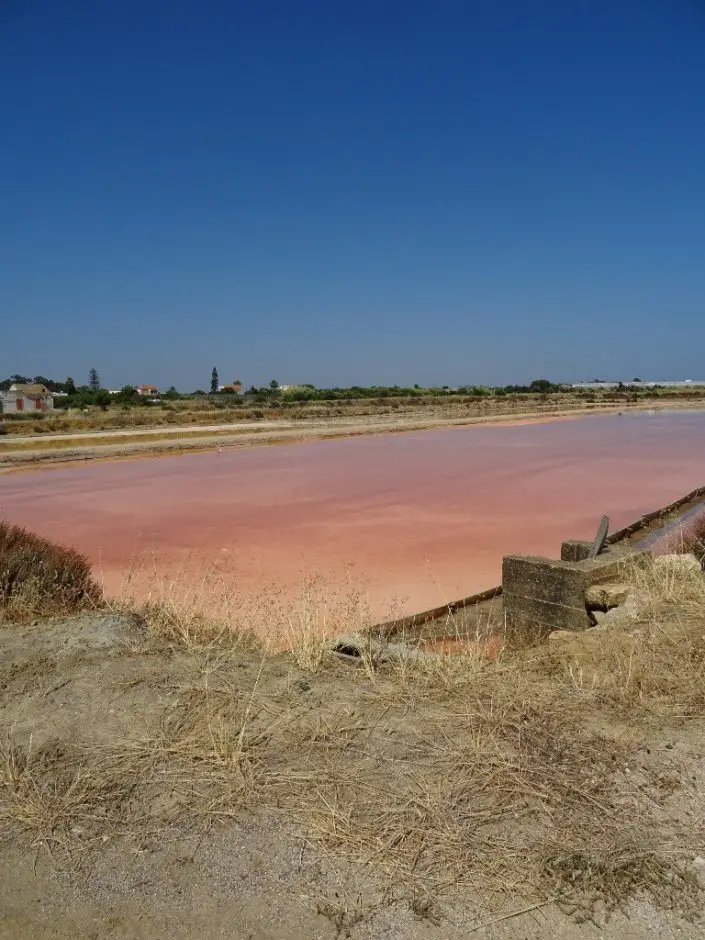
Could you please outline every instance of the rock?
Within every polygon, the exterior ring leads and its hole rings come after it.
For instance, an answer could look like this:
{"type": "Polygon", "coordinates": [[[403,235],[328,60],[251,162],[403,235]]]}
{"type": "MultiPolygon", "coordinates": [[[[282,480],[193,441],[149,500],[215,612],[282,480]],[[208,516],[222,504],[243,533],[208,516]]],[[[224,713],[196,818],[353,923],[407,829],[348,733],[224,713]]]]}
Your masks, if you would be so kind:
{"type": "Polygon", "coordinates": [[[642,619],[649,605],[649,596],[643,592],[633,590],[628,595],[624,603],[617,607],[610,609],[605,616],[604,622],[606,626],[615,626],[622,625],[626,622],[639,620],[642,619]]]}
{"type": "Polygon", "coordinates": [[[329,641],[328,648],[332,653],[348,660],[361,659],[368,656],[376,665],[392,662],[403,662],[411,660],[430,659],[437,659],[439,654],[418,649],[403,642],[382,641],[363,634],[352,634],[335,637],[329,641]]]}
{"type": "Polygon", "coordinates": [[[696,556],[691,553],[683,554],[666,554],[654,557],[654,569],[661,572],[667,572],[675,574],[684,574],[688,572],[702,572],[702,567],[696,556]]]}
{"type": "Polygon", "coordinates": [[[548,641],[552,643],[559,642],[570,638],[574,638],[578,635],[576,631],[560,630],[553,630],[548,637],[548,641]]]}
{"type": "Polygon", "coordinates": [[[619,606],[625,602],[631,591],[633,591],[633,586],[627,583],[620,582],[618,583],[608,583],[591,585],[586,591],[586,602],[589,608],[593,607],[610,609],[619,606]]]}
{"type": "Polygon", "coordinates": [[[635,591],[629,594],[624,603],[619,609],[627,617],[631,619],[636,619],[642,615],[649,602],[648,596],[640,592],[635,591]]]}
{"type": "Polygon", "coordinates": [[[343,656],[354,658],[360,658],[364,655],[368,655],[377,656],[384,651],[384,645],[379,641],[371,637],[360,634],[348,634],[335,637],[330,640],[328,645],[331,652],[343,656]]]}

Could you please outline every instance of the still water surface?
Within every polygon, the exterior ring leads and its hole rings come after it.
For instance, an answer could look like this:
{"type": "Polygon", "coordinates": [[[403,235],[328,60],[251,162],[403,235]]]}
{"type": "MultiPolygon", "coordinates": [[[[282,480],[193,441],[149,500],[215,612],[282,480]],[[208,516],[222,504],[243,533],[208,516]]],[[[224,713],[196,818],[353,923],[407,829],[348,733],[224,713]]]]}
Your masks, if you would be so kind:
{"type": "Polygon", "coordinates": [[[705,483],[705,411],[644,414],[603,415],[535,424],[478,426],[147,459],[134,459],[0,476],[0,514],[35,531],[86,551],[113,591],[138,555],[154,554],[158,571],[172,575],[189,555],[205,567],[215,562],[245,590],[275,580],[290,591],[305,572],[318,571],[335,580],[346,574],[367,583],[374,609],[382,615],[393,598],[404,599],[407,612],[430,607],[499,583],[502,555],[515,552],[556,555],[564,537],[592,537],[601,513],[610,514],[613,529],[705,483]]]}

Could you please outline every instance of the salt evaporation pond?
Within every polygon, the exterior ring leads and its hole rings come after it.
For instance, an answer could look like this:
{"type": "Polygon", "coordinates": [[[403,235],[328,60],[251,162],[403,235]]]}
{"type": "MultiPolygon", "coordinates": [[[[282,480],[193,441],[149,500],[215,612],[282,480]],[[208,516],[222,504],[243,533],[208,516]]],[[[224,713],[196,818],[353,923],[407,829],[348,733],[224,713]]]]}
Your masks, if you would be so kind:
{"type": "Polygon", "coordinates": [[[615,529],[705,483],[705,411],[590,416],[535,424],[489,425],[163,457],[102,462],[0,475],[0,515],[88,554],[110,590],[115,590],[136,558],[148,554],[158,575],[197,578],[213,564],[244,591],[274,582],[293,592],[305,573],[319,572],[333,580],[358,580],[366,585],[375,611],[384,616],[393,598],[403,599],[405,613],[432,607],[499,583],[502,555],[516,552],[556,555],[564,537],[591,538],[601,514],[608,513],[615,529]]]}

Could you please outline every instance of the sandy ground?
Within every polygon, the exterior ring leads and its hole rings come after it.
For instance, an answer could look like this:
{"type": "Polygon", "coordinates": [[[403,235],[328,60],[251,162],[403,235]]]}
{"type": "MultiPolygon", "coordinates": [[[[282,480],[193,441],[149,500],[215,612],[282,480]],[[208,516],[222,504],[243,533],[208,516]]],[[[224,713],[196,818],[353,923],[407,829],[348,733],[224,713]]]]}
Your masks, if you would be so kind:
{"type": "MultiPolygon", "coordinates": [[[[15,804],[0,787],[0,807],[14,809],[0,817],[4,845],[0,861],[0,939],[91,938],[227,938],[231,940],[466,940],[470,936],[486,940],[644,940],[648,937],[693,938],[705,936],[699,914],[692,920],[638,896],[610,915],[600,907],[589,914],[513,888],[498,898],[483,880],[438,894],[389,876],[373,857],[363,866],[318,839],[315,829],[257,802],[234,804],[225,815],[198,815],[203,798],[195,792],[186,813],[171,813],[169,772],[150,787],[138,776],[122,802],[108,793],[109,814],[89,807],[74,820],[63,815],[71,793],[80,789],[81,774],[90,780],[90,760],[97,747],[123,748],[128,757],[135,743],[162,728],[204,676],[217,664],[205,654],[155,648],[135,619],[111,614],[88,614],[29,626],[0,625],[0,731],[3,742],[2,787],[16,787],[24,796],[15,804]],[[35,754],[37,775],[31,789],[22,789],[21,752],[35,754]],[[40,775],[51,763],[74,767],[46,784],[40,775]],[[88,755],[72,765],[69,759],[74,751],[88,755]],[[52,808],[47,825],[39,806],[52,808]],[[25,825],[16,825],[17,806],[25,825]]],[[[258,658],[243,654],[230,661],[219,653],[212,695],[223,678],[239,690],[257,688],[267,703],[286,702],[320,726],[319,737],[331,724],[343,747],[355,749],[346,727],[377,728],[402,764],[424,759],[409,742],[426,715],[423,701],[408,711],[398,704],[380,709],[372,687],[359,673],[341,670],[308,678],[284,658],[273,662],[262,677],[258,658]]],[[[675,772],[703,783],[702,721],[693,719],[661,728],[645,726],[639,760],[651,762],[665,778],[675,772]]],[[[649,797],[697,827],[703,825],[705,790],[695,782],[665,802],[654,790],[649,797]]],[[[461,703],[447,703],[449,717],[461,703]]],[[[626,735],[618,722],[610,733],[626,735]]],[[[625,805],[625,822],[634,811],[625,805]]]]}

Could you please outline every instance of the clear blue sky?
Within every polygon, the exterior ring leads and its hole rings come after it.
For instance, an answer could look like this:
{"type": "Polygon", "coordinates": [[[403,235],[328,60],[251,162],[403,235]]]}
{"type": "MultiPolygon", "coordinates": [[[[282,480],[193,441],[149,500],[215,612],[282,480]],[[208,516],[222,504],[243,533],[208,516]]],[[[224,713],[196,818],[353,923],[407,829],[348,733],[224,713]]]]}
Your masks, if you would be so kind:
{"type": "Polygon", "coordinates": [[[0,0],[0,377],[16,371],[85,380],[92,365],[109,387],[131,382],[206,388],[214,362],[223,378],[253,383],[309,381],[319,385],[359,383],[508,383],[537,377],[705,378],[705,2],[701,0],[353,0],[105,0],[0,0]]]}

